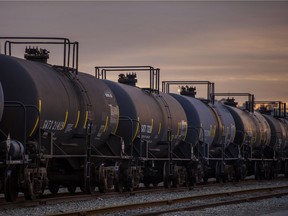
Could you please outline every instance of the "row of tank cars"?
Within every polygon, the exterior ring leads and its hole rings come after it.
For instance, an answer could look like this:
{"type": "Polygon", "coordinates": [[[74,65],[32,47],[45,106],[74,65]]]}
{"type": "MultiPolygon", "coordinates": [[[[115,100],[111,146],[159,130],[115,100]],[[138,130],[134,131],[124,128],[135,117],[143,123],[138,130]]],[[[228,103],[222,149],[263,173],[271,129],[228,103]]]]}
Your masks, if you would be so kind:
{"type": "Polygon", "coordinates": [[[273,104],[269,102],[262,103],[261,109],[254,111],[255,101],[253,95],[248,94],[248,100],[244,108],[238,108],[233,98],[217,101],[215,99],[214,84],[210,82],[195,82],[207,85],[207,96],[206,100],[195,98],[195,87],[182,85],[180,94],[168,93],[170,84],[176,83],[163,82],[164,93],[159,91],[159,78],[160,70],[152,67],[97,67],[95,77],[86,73],[78,72],[78,43],[65,38],[2,37],[5,53],[0,55],[0,117],[0,188],[7,201],[16,201],[19,192],[23,193],[26,199],[33,199],[42,194],[47,187],[54,194],[58,192],[59,187],[65,187],[73,194],[78,186],[86,193],[94,193],[97,186],[100,193],[113,188],[117,191],[134,190],[142,183],[147,187],[163,182],[165,187],[190,186],[214,178],[218,181],[240,180],[249,175],[255,175],[256,179],[271,179],[281,173],[288,176],[288,122],[286,116],[286,104],[277,101],[278,108],[272,111],[262,104],[273,104]],[[63,48],[63,66],[47,64],[49,53],[46,49],[39,49],[33,44],[54,44],[63,48]],[[150,86],[146,88],[136,87],[136,71],[147,71],[150,76],[150,86]],[[13,57],[11,53],[12,47],[20,44],[26,44],[25,59],[13,57]],[[106,73],[112,71],[120,72],[118,83],[106,79],[106,73]]]}

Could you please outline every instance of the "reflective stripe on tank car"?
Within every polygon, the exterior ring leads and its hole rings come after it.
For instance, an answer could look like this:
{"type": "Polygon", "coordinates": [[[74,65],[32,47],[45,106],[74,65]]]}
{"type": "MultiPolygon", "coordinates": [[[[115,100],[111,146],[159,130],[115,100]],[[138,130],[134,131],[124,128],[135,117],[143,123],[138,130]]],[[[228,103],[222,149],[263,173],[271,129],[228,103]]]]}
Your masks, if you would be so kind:
{"type": "Polygon", "coordinates": [[[184,140],[186,139],[187,132],[188,130],[188,126],[186,121],[185,120],[181,120],[180,125],[180,135],[184,137],[181,138],[184,140]]]}
{"type": "Polygon", "coordinates": [[[86,111],[84,124],[83,127],[84,128],[86,128],[86,126],[88,119],[88,111],[86,111]]]}
{"type": "Polygon", "coordinates": [[[109,118],[110,117],[106,116],[106,121],[104,129],[103,133],[104,132],[105,132],[107,128],[108,124],[109,118]]]}
{"type": "Polygon", "coordinates": [[[160,134],[162,126],[161,122],[160,121],[158,131],[158,136],[160,134]]]}
{"type": "Polygon", "coordinates": [[[186,140],[187,135],[188,131],[188,125],[186,121],[186,127],[184,136],[184,140],[186,140]]]}
{"type": "Polygon", "coordinates": [[[134,141],[138,133],[139,129],[139,116],[137,119],[137,123],[136,121],[137,125],[136,131],[133,137],[133,140],[131,141],[134,141]]]}
{"type": "Polygon", "coordinates": [[[115,135],[117,130],[118,129],[119,121],[119,116],[118,114],[117,122],[114,132],[115,135]]]}
{"type": "Polygon", "coordinates": [[[77,128],[79,122],[80,116],[80,111],[78,109],[76,122],[74,128],[77,128]]]}
{"type": "Polygon", "coordinates": [[[203,141],[204,136],[203,131],[204,131],[202,123],[200,123],[200,127],[199,130],[200,128],[199,136],[199,140],[202,141],[203,141]]]}
{"type": "Polygon", "coordinates": [[[64,129],[66,125],[68,118],[68,111],[66,110],[64,123],[63,128],[64,129]]]}
{"type": "Polygon", "coordinates": [[[39,116],[41,112],[42,106],[42,102],[40,99],[38,102],[38,107],[39,115],[38,115],[34,126],[30,134],[28,135],[31,136],[32,136],[36,129],[39,123],[39,116]]]}
{"type": "Polygon", "coordinates": [[[177,125],[177,136],[176,134],[177,138],[179,136],[180,128],[180,122],[178,122],[177,125]]]}
{"type": "Polygon", "coordinates": [[[181,138],[185,140],[187,133],[188,128],[187,127],[187,122],[183,120],[179,121],[181,122],[178,122],[177,134],[176,137],[181,136],[181,138]]]}

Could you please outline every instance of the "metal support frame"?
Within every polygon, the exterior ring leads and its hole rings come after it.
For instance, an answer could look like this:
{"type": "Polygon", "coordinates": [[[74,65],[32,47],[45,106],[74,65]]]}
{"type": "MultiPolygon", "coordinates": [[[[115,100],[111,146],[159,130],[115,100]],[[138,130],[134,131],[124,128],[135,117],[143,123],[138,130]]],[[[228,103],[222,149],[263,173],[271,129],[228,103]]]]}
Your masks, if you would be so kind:
{"type": "Polygon", "coordinates": [[[274,105],[278,104],[278,109],[278,113],[275,113],[275,112],[277,109],[274,109],[274,114],[273,116],[276,118],[285,118],[287,117],[287,113],[286,108],[287,110],[286,104],[281,101],[254,101],[255,106],[257,104],[262,105],[260,104],[264,105],[265,104],[274,105]]]}
{"type": "MultiPolygon", "coordinates": [[[[4,102],[4,107],[8,107],[17,108],[23,109],[24,123],[23,130],[24,134],[23,135],[23,139],[22,143],[24,147],[24,152],[22,156],[22,159],[18,160],[13,160],[10,158],[8,158],[8,152],[7,150],[6,157],[6,162],[7,168],[8,170],[10,165],[15,166],[20,166],[20,169],[22,169],[22,173],[24,176],[26,175],[27,167],[26,165],[33,167],[34,166],[37,168],[33,169],[32,167],[33,175],[36,174],[38,180],[41,175],[42,171],[42,170],[40,166],[41,152],[41,132],[40,127],[41,117],[39,109],[36,106],[32,105],[26,105],[20,102],[16,101],[8,101],[4,102]],[[38,137],[37,154],[34,162],[32,163],[27,156],[27,134],[26,136],[27,128],[27,109],[31,109],[36,110],[37,114],[37,118],[39,119],[38,133],[38,137]]],[[[6,137],[7,135],[3,133],[6,137]]],[[[24,182],[25,180],[25,176],[24,178],[24,182]]]]}
{"type": "Polygon", "coordinates": [[[138,124],[140,129],[139,131],[140,139],[141,146],[140,147],[140,158],[142,155],[142,138],[141,127],[141,123],[136,119],[132,119],[128,116],[119,116],[119,121],[127,121],[131,123],[131,143],[130,141],[131,147],[131,153],[130,151],[131,157],[133,157],[133,153],[134,145],[133,140],[134,132],[133,128],[134,124],[133,122],[137,122],[135,123],[138,124]]]}
{"type": "MultiPolygon", "coordinates": [[[[200,149],[200,145],[201,133],[203,137],[203,144],[205,144],[205,135],[203,127],[200,127],[188,126],[188,130],[191,129],[191,130],[195,130],[198,135],[198,138],[196,143],[195,144],[195,148],[197,144],[198,152],[197,158],[200,158],[200,154],[199,149],[200,149]],[[199,130],[200,132],[197,131],[199,130]]],[[[204,154],[203,156],[202,154],[202,158],[208,159],[209,157],[209,151],[208,153],[209,149],[209,145],[208,148],[204,147],[206,146],[203,147],[207,149],[208,149],[207,153],[204,148],[204,152],[202,153],[206,154],[204,153],[208,154],[206,156],[206,158],[204,154]]]]}
{"type": "Polygon", "coordinates": [[[169,129],[167,133],[168,147],[168,152],[169,166],[168,173],[169,171],[168,175],[171,176],[173,175],[174,166],[173,165],[173,159],[172,144],[172,131],[170,130],[169,129]]]}
{"type": "Polygon", "coordinates": [[[106,80],[107,78],[107,72],[113,72],[122,71],[120,72],[141,71],[143,72],[148,71],[150,74],[150,85],[148,88],[144,88],[155,92],[158,93],[159,93],[160,78],[160,69],[149,66],[96,66],[95,69],[95,77],[99,79],[103,79],[106,80]]]}
{"type": "MultiPolygon", "coordinates": [[[[22,141],[24,146],[25,154],[26,154],[27,149],[26,145],[27,139],[26,133],[27,129],[27,108],[30,108],[36,110],[38,118],[39,118],[39,125],[41,121],[41,117],[39,109],[34,105],[26,105],[18,101],[5,101],[4,104],[4,106],[8,107],[12,107],[16,108],[18,107],[23,109],[24,111],[24,120],[23,137],[23,141],[22,141]]],[[[38,155],[40,155],[41,145],[41,136],[40,125],[38,128],[38,147],[37,151],[38,155]]],[[[5,133],[4,135],[7,137],[7,136],[5,133]]]]}
{"type": "Polygon", "coordinates": [[[213,82],[207,81],[162,81],[162,91],[165,93],[170,93],[170,86],[173,85],[207,85],[207,98],[206,98],[208,102],[210,102],[214,103],[214,98],[212,96],[214,95],[215,89],[215,84],[213,82]]]}
{"type": "Polygon", "coordinates": [[[91,175],[91,146],[92,128],[92,122],[89,121],[87,124],[86,129],[86,155],[85,159],[84,178],[84,187],[86,191],[89,186],[91,175]]]}
{"type": "MultiPolygon", "coordinates": [[[[78,75],[78,62],[79,54],[78,56],[79,49],[79,45],[78,41],[72,42],[67,38],[49,37],[0,37],[0,40],[6,40],[4,46],[4,54],[7,55],[11,56],[12,54],[12,45],[15,44],[27,44],[25,45],[34,44],[39,44],[60,45],[64,45],[63,48],[63,67],[64,71],[70,71],[74,72],[78,75]],[[70,61],[72,58],[72,68],[70,68],[70,61]],[[72,57],[71,54],[71,45],[72,47],[72,57]],[[11,40],[17,40],[15,41],[9,41],[11,40]]],[[[0,51],[1,53],[1,48],[0,51]]]]}
{"type": "Polygon", "coordinates": [[[246,93],[214,93],[212,94],[213,100],[211,101],[215,101],[215,96],[231,96],[236,97],[234,96],[239,97],[246,96],[248,97],[248,101],[246,101],[246,110],[247,110],[252,113],[254,112],[254,94],[246,93]]]}

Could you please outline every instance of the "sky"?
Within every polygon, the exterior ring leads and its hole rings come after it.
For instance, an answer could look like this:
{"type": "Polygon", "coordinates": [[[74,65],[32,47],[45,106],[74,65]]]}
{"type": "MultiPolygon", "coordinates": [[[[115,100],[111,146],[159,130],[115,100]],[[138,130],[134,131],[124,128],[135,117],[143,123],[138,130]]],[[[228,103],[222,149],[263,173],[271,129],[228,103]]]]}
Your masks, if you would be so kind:
{"type": "MultiPolygon", "coordinates": [[[[80,43],[79,55],[79,69],[87,73],[94,74],[94,66],[133,65],[150,65],[161,70],[161,80],[204,80],[215,82],[216,92],[247,92],[255,95],[256,100],[280,100],[288,103],[288,1],[282,1],[122,1],[30,1],[25,1],[0,1],[0,36],[36,36],[65,37],[80,43]]],[[[139,85],[144,87],[149,82],[147,74],[138,75],[139,85]]],[[[51,48],[50,63],[60,58],[58,53],[51,48]]],[[[202,88],[198,87],[198,95],[206,94],[202,88]]],[[[117,74],[111,74],[111,79],[117,79],[117,74]]],[[[176,86],[171,90],[176,91],[178,87],[176,86]]]]}

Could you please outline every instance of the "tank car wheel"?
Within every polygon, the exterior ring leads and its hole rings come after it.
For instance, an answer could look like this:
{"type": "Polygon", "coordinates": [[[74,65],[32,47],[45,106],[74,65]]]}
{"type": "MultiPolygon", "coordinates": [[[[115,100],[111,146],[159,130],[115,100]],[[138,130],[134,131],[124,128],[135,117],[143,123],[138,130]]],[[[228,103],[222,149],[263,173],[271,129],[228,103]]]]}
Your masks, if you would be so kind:
{"type": "Polygon", "coordinates": [[[4,190],[5,200],[9,202],[12,202],[16,200],[18,196],[19,191],[18,184],[18,178],[16,173],[15,170],[7,170],[5,176],[4,186],[4,190]]]}
{"type": "Polygon", "coordinates": [[[164,179],[164,187],[167,188],[171,188],[171,180],[169,176],[166,176],[164,179]]]}
{"type": "Polygon", "coordinates": [[[143,183],[146,188],[149,188],[150,186],[150,182],[146,181],[143,182],[143,183]]]}
{"type": "Polygon", "coordinates": [[[230,182],[235,180],[234,175],[235,177],[235,171],[233,166],[229,165],[224,165],[224,173],[223,180],[224,184],[226,182],[230,182]]]}
{"type": "Polygon", "coordinates": [[[155,186],[155,189],[158,185],[158,183],[153,183],[154,184],[152,184],[154,188],[155,186]]]}
{"type": "Polygon", "coordinates": [[[172,182],[173,187],[178,188],[180,185],[180,176],[178,175],[176,176],[174,176],[172,182]]]}
{"type": "Polygon", "coordinates": [[[268,178],[272,180],[275,179],[276,175],[276,170],[273,164],[271,162],[269,165],[269,177],[268,178]]]}
{"type": "Polygon", "coordinates": [[[39,195],[40,198],[40,194],[38,194],[38,196],[34,193],[34,186],[33,182],[29,182],[28,184],[27,182],[26,188],[24,192],[24,196],[26,200],[35,200],[39,195]]]}
{"type": "Polygon", "coordinates": [[[124,188],[123,189],[123,184],[119,182],[118,183],[114,185],[115,191],[118,192],[122,193],[124,188]]]}
{"type": "Polygon", "coordinates": [[[186,170],[183,170],[183,173],[182,180],[183,178],[182,183],[183,187],[184,187],[188,188],[190,185],[190,181],[188,171],[188,169],[184,169],[186,170]]]}
{"type": "Polygon", "coordinates": [[[288,177],[288,160],[285,161],[284,174],[287,179],[288,177]]]}
{"type": "Polygon", "coordinates": [[[171,178],[169,174],[169,162],[165,162],[164,165],[164,167],[163,172],[164,170],[163,177],[164,187],[166,188],[170,188],[171,186],[171,178]]]}
{"type": "Polygon", "coordinates": [[[216,162],[215,170],[216,172],[216,181],[217,183],[221,183],[221,185],[224,181],[224,174],[222,170],[222,166],[221,162],[216,162]]]}
{"type": "Polygon", "coordinates": [[[254,170],[255,180],[260,180],[260,174],[258,162],[256,161],[254,165],[254,170]]]}
{"type": "Polygon", "coordinates": [[[196,170],[193,168],[189,171],[188,178],[189,187],[194,187],[196,184],[197,179],[196,176],[196,170]]]}
{"type": "Polygon", "coordinates": [[[273,164],[274,170],[273,177],[276,178],[277,178],[280,172],[281,168],[281,161],[278,160],[274,165],[273,164]]]}
{"type": "Polygon", "coordinates": [[[24,196],[26,200],[35,200],[36,199],[36,195],[35,194],[31,194],[31,192],[28,188],[25,192],[24,190],[24,196]]]}
{"type": "Polygon", "coordinates": [[[29,170],[26,170],[25,177],[24,196],[26,200],[33,200],[42,196],[44,192],[47,180],[48,179],[42,178],[44,179],[34,178],[34,174],[33,172],[29,172],[29,170]]]}
{"type": "Polygon", "coordinates": [[[81,185],[80,188],[81,192],[85,192],[85,188],[84,185],[81,185]]]}
{"type": "Polygon", "coordinates": [[[255,164],[255,179],[258,180],[263,180],[264,177],[265,179],[265,167],[263,163],[264,162],[260,162],[256,161],[255,164]]]}
{"type": "Polygon", "coordinates": [[[118,192],[122,193],[123,191],[123,184],[119,176],[119,174],[116,174],[115,177],[114,188],[116,192],[118,192]]]}
{"type": "Polygon", "coordinates": [[[99,182],[100,180],[98,188],[100,193],[105,193],[106,192],[108,188],[107,179],[105,176],[101,176],[99,182]]]}
{"type": "Polygon", "coordinates": [[[85,179],[86,182],[85,187],[86,185],[85,192],[89,194],[93,194],[95,193],[96,183],[96,175],[95,166],[92,164],[90,167],[90,177],[85,179]]]}
{"type": "Polygon", "coordinates": [[[270,163],[266,162],[264,164],[263,175],[264,179],[268,180],[269,179],[270,181],[271,177],[271,169],[270,165],[271,167],[270,163]]]}
{"type": "Polygon", "coordinates": [[[134,178],[133,177],[129,177],[127,180],[126,184],[125,185],[125,189],[128,191],[133,192],[134,188],[134,183],[135,185],[134,181],[134,178]]]}
{"type": "Polygon", "coordinates": [[[68,186],[67,189],[69,193],[74,194],[76,192],[76,188],[78,187],[74,186],[68,186]]]}
{"type": "Polygon", "coordinates": [[[189,177],[188,179],[188,174],[186,174],[183,184],[183,188],[184,187],[188,188],[190,186],[189,177]]]}
{"type": "Polygon", "coordinates": [[[236,168],[235,177],[236,175],[236,181],[240,181],[245,179],[247,174],[247,168],[246,164],[244,164],[240,165],[240,166],[236,168]]]}
{"type": "Polygon", "coordinates": [[[48,187],[48,188],[52,195],[53,193],[54,195],[58,193],[59,189],[59,184],[55,182],[49,182],[48,187]]]}

